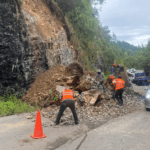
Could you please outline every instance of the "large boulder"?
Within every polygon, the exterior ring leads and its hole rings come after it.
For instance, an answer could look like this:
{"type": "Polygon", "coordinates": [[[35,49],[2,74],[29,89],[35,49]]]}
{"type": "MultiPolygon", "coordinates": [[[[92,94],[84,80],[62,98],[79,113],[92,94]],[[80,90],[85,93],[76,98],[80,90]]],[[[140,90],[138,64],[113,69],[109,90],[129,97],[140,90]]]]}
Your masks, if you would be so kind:
{"type": "Polygon", "coordinates": [[[84,103],[91,104],[89,105],[94,105],[98,99],[99,101],[100,99],[100,97],[102,93],[100,92],[102,91],[96,90],[90,90],[88,91],[82,92],[79,96],[79,102],[83,104],[84,103]]]}
{"type": "Polygon", "coordinates": [[[70,88],[74,89],[78,86],[80,82],[80,78],[77,76],[67,76],[62,79],[63,83],[65,83],[65,85],[70,87],[70,88]]]}
{"type": "Polygon", "coordinates": [[[92,96],[92,95],[89,94],[89,91],[85,91],[87,92],[82,92],[79,96],[79,102],[82,103],[88,103],[90,100],[92,96]]]}
{"type": "Polygon", "coordinates": [[[82,65],[77,62],[76,62],[69,64],[66,68],[65,73],[66,71],[66,75],[71,76],[79,76],[80,77],[84,75],[83,69],[82,65]]]}
{"type": "MultiPolygon", "coordinates": [[[[101,95],[102,93],[98,90],[94,90],[93,93],[92,100],[91,98],[90,105],[95,105],[95,103],[99,100],[100,100],[101,95]]],[[[91,90],[91,92],[92,92],[92,91],[91,90]]]]}
{"type": "Polygon", "coordinates": [[[89,80],[85,80],[80,83],[82,84],[79,84],[76,88],[76,90],[82,91],[80,92],[86,91],[91,89],[91,82],[89,80]]]}
{"type": "Polygon", "coordinates": [[[57,85],[56,87],[56,91],[60,93],[59,94],[61,94],[61,92],[65,90],[65,87],[63,86],[57,85]]]}

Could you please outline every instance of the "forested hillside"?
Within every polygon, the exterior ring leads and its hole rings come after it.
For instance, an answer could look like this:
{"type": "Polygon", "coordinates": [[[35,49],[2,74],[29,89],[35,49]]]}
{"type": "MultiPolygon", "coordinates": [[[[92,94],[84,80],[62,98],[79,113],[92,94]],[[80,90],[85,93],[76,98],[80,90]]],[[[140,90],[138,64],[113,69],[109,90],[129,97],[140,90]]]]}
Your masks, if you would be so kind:
{"type": "Polygon", "coordinates": [[[137,47],[126,42],[117,40],[117,38],[115,34],[111,35],[110,32],[109,27],[105,26],[103,27],[101,22],[97,19],[98,17],[98,13],[96,9],[92,8],[91,4],[98,3],[102,4],[105,0],[91,0],[93,1],[87,0],[55,0],[55,1],[63,11],[68,22],[72,30],[72,38],[73,44],[78,51],[80,56],[79,59],[82,58],[86,68],[92,70],[94,70],[94,65],[97,60],[97,59],[100,55],[104,60],[105,66],[102,70],[107,71],[111,67],[112,63],[116,63],[123,64],[128,68],[132,68],[133,67],[138,69],[142,69],[145,63],[146,64],[147,64],[149,55],[148,54],[150,50],[150,43],[146,48],[142,47],[137,47]]]}

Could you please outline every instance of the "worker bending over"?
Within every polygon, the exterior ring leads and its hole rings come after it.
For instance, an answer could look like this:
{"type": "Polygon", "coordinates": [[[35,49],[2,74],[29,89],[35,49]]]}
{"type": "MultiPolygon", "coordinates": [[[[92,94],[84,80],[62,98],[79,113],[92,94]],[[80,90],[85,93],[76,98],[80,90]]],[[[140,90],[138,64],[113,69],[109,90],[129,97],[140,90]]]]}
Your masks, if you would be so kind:
{"type": "Polygon", "coordinates": [[[112,85],[112,81],[113,81],[115,77],[113,75],[109,75],[108,79],[107,77],[107,82],[111,85],[112,85]]]}
{"type": "Polygon", "coordinates": [[[57,126],[59,124],[61,117],[63,114],[63,113],[68,106],[71,110],[74,117],[75,124],[78,124],[78,119],[77,114],[75,108],[75,107],[74,92],[66,87],[66,88],[63,92],[62,90],[61,97],[61,104],[58,115],[57,114],[57,118],[55,122],[57,126]]]}
{"type": "Polygon", "coordinates": [[[122,77],[120,74],[116,80],[115,91],[115,97],[118,101],[119,105],[122,106],[123,105],[123,101],[122,96],[125,83],[123,79],[122,81],[122,77]]]}
{"type": "Polygon", "coordinates": [[[115,99],[115,93],[116,81],[115,77],[113,76],[111,85],[113,88],[112,95],[112,99],[115,99]]]}

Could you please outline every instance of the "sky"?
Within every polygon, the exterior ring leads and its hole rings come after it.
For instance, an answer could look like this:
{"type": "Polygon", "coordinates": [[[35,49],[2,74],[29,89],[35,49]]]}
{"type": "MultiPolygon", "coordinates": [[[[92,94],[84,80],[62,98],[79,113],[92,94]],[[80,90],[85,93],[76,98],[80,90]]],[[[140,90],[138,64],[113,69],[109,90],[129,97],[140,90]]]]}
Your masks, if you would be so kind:
{"type": "Polygon", "coordinates": [[[117,37],[117,39],[123,41],[123,40],[133,45],[137,46],[142,44],[145,46],[147,45],[148,41],[150,38],[150,0],[106,0],[106,4],[105,2],[102,6],[101,5],[102,9],[99,13],[100,17],[100,21],[102,24],[102,26],[108,26],[112,34],[114,31],[114,33],[117,37]]]}

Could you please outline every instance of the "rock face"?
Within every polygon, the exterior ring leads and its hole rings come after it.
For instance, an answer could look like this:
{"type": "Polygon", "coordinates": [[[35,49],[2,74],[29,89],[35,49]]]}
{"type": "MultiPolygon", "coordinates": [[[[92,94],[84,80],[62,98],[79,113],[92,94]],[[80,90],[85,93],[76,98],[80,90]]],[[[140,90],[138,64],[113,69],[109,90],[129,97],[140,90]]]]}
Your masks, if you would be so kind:
{"type": "Polygon", "coordinates": [[[97,59],[94,66],[95,69],[101,69],[103,71],[106,69],[106,65],[104,61],[104,58],[99,54],[97,57],[97,59]]]}
{"type": "MultiPolygon", "coordinates": [[[[42,28],[40,25],[39,15],[36,11],[33,13],[26,10],[24,5],[33,7],[32,6],[34,2],[32,1],[24,0],[23,6],[20,6],[18,0],[14,0],[8,1],[2,0],[0,4],[0,94],[4,94],[7,90],[8,93],[8,87],[10,88],[9,90],[15,90],[22,89],[24,93],[30,86],[30,85],[34,80],[35,76],[47,70],[47,69],[59,64],[67,65],[73,62],[73,50],[69,47],[68,42],[70,38],[70,34],[69,30],[65,24],[64,24],[58,28],[57,33],[51,34],[47,34],[47,37],[43,36],[41,29],[46,28],[45,34],[50,27],[45,24],[42,28]]],[[[55,4],[48,8],[41,0],[38,0],[40,4],[41,10],[43,6],[48,10],[52,9],[53,13],[57,16],[61,13],[59,9],[55,10],[55,4]],[[56,15],[55,11],[57,11],[56,15]]],[[[51,0],[46,0],[47,5],[53,4],[51,0]]],[[[52,13],[47,13],[51,19],[52,13]]],[[[59,20],[64,23],[64,18],[59,20]]],[[[48,23],[52,25],[52,22],[48,23]]],[[[58,23],[61,24],[61,22],[58,23]]]]}
{"type": "Polygon", "coordinates": [[[31,59],[32,54],[31,50],[31,46],[29,42],[28,35],[23,16],[22,17],[20,6],[17,0],[13,0],[9,1],[2,0],[0,4],[0,94],[4,94],[6,90],[6,88],[8,93],[8,88],[9,86],[14,89],[16,90],[21,87],[24,88],[24,87],[28,88],[28,87],[33,80],[34,76],[32,68],[33,68],[33,63],[31,59]]]}

